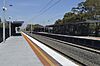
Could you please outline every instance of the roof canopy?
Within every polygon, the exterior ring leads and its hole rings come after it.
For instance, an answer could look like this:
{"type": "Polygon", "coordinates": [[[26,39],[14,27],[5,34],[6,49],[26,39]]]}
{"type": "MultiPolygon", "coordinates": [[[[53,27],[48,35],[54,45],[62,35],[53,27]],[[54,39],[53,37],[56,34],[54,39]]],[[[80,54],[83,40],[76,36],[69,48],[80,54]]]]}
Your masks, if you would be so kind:
{"type": "Polygon", "coordinates": [[[13,25],[17,27],[22,26],[22,23],[23,25],[24,21],[13,21],[12,24],[13,25]]]}

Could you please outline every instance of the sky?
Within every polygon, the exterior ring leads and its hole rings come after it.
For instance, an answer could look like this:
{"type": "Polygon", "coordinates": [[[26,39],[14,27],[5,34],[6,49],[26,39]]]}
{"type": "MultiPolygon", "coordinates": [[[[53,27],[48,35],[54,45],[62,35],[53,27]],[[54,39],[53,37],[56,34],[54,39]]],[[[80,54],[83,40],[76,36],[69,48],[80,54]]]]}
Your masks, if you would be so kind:
{"type": "MultiPolygon", "coordinates": [[[[84,0],[62,0],[58,3],[53,6],[52,5],[59,0],[51,0],[53,1],[49,0],[6,0],[6,5],[7,9],[6,14],[6,19],[9,20],[21,20],[25,21],[24,24],[31,24],[29,23],[36,24],[47,25],[54,24],[54,22],[58,19],[62,19],[65,13],[69,12],[69,10],[70,12],[72,7],[76,7],[78,3],[83,2],[81,1],[86,1],[84,0]],[[46,13],[40,14],[45,11],[46,9],[48,11],[44,12],[46,13]],[[52,6],[52,8],[48,9],[48,8],[52,6]],[[11,19],[8,19],[10,15],[11,19]],[[9,6],[9,5],[13,5],[14,6],[9,6]],[[50,2],[49,4],[47,3],[50,2]]],[[[3,20],[3,13],[2,9],[3,5],[3,0],[0,0],[0,16],[3,20]]]]}

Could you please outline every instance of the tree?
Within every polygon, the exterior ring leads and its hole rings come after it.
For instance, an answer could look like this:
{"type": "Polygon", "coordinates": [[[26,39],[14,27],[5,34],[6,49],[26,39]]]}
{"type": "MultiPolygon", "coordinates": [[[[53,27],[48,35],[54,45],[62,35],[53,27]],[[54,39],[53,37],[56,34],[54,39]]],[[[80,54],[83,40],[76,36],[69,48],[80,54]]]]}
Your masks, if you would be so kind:
{"type": "Polygon", "coordinates": [[[57,19],[59,20],[56,20],[55,25],[59,24],[63,24],[63,21],[61,19],[57,19]]]}
{"type": "Polygon", "coordinates": [[[85,2],[80,2],[82,3],[79,3],[77,7],[73,7],[71,11],[76,14],[80,14],[88,12],[87,11],[87,9],[84,5],[85,2]]]}
{"type": "Polygon", "coordinates": [[[58,19],[55,23],[56,24],[65,24],[71,22],[77,22],[89,20],[93,19],[91,20],[97,19],[95,20],[99,19],[100,21],[100,0],[87,0],[84,2],[79,3],[77,7],[73,7],[71,10],[71,12],[65,13],[65,14],[62,20],[58,19]]]}
{"type": "Polygon", "coordinates": [[[28,31],[31,31],[31,24],[28,24],[26,27],[27,32],[28,31]]]}
{"type": "Polygon", "coordinates": [[[34,30],[38,28],[43,28],[43,26],[38,24],[28,24],[26,28],[27,31],[31,31],[31,27],[32,25],[32,30],[34,30]]]}
{"type": "Polygon", "coordinates": [[[100,19],[100,0],[86,0],[86,3],[85,1],[84,6],[88,9],[88,13],[91,14],[92,14],[92,17],[93,15],[95,19],[99,19],[97,17],[98,15],[100,19]]]}
{"type": "Polygon", "coordinates": [[[78,14],[80,12],[76,9],[78,8],[73,7],[71,10],[74,14],[78,14]]]}

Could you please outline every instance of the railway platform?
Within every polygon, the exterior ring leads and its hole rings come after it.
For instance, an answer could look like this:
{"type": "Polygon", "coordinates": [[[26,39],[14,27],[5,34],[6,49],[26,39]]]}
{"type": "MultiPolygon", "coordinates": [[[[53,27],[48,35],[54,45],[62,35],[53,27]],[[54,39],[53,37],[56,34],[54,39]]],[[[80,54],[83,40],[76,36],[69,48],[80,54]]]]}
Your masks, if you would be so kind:
{"type": "Polygon", "coordinates": [[[25,39],[21,36],[13,36],[9,38],[8,38],[5,43],[0,43],[0,66],[43,66],[43,65],[35,54],[31,49],[28,44],[26,40],[25,42],[25,39]]]}
{"type": "Polygon", "coordinates": [[[70,60],[59,54],[53,50],[46,46],[34,39],[27,35],[28,34],[22,33],[22,36],[13,36],[8,38],[5,43],[1,42],[3,43],[0,43],[0,65],[3,66],[67,66],[65,65],[70,66],[77,66],[79,65],[75,63],[70,60]]]}

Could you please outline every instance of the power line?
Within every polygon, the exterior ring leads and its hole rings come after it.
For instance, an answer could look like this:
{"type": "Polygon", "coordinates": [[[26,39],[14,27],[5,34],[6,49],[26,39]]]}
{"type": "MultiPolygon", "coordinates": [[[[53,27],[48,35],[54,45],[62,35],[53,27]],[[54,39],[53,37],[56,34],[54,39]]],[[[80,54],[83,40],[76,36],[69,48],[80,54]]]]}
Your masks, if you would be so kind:
{"type": "Polygon", "coordinates": [[[32,18],[33,19],[34,19],[42,15],[50,9],[59,3],[61,0],[59,0],[57,1],[49,7],[42,12],[38,15],[32,18]]]}
{"type": "Polygon", "coordinates": [[[40,15],[44,14],[46,12],[53,7],[58,4],[61,0],[59,0],[53,4],[48,8],[41,13],[40,15]]]}
{"type": "Polygon", "coordinates": [[[53,2],[53,0],[51,0],[38,12],[41,12],[53,2]]]}
{"type": "MultiPolygon", "coordinates": [[[[51,0],[38,12],[40,13],[47,7],[55,0],[51,0]]],[[[30,19],[28,20],[31,21],[31,19],[33,19],[37,17],[38,15],[39,17],[39,14],[30,19]]]]}

